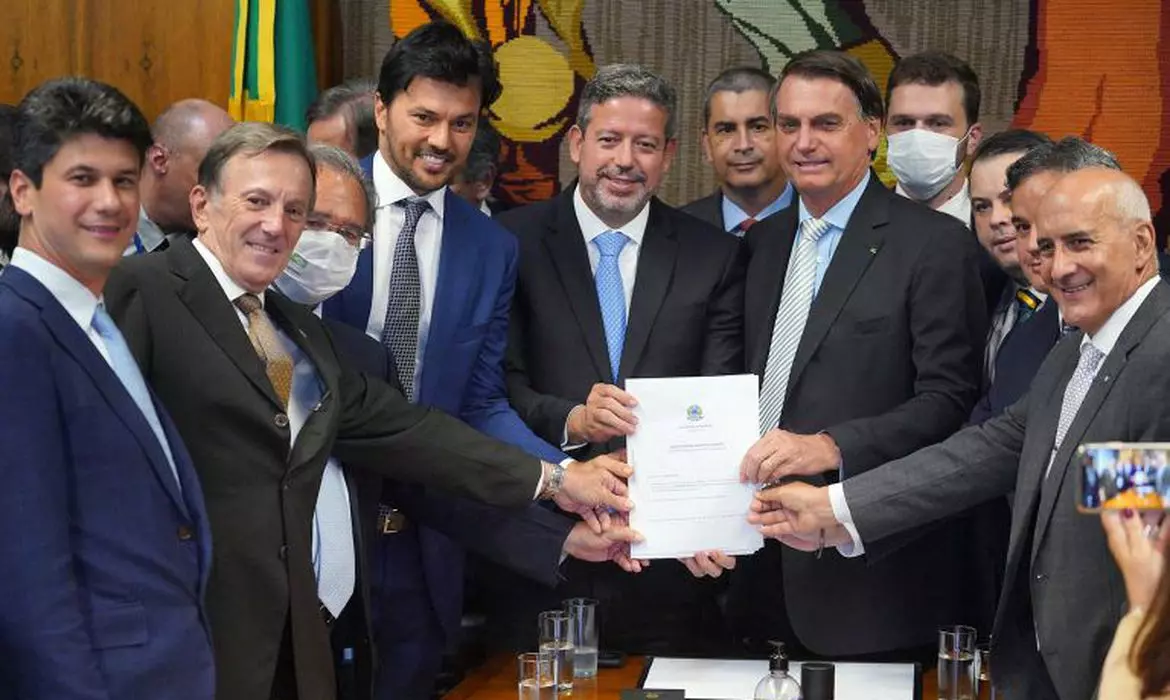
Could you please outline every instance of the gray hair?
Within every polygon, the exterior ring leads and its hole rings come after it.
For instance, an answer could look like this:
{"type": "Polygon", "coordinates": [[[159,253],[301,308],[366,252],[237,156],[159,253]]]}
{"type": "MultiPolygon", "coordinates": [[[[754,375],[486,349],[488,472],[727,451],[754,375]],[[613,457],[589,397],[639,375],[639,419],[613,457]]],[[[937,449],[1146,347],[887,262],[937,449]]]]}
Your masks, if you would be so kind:
{"type": "Polygon", "coordinates": [[[770,96],[776,81],[775,77],[760,68],[748,66],[740,66],[727,69],[714,78],[706,89],[703,106],[703,121],[704,127],[710,121],[711,102],[716,93],[729,92],[737,94],[750,91],[760,91],[770,96]]]}
{"type": "Polygon", "coordinates": [[[1147,197],[1139,184],[1131,178],[1127,177],[1117,182],[1114,186],[1115,208],[1116,216],[1121,220],[1127,223],[1151,222],[1152,218],[1150,205],[1147,197]]]}
{"type": "Polygon", "coordinates": [[[576,124],[582,131],[586,130],[591,119],[593,106],[622,97],[633,97],[645,99],[662,108],[667,114],[665,133],[667,139],[675,138],[677,97],[675,90],[664,78],[642,66],[630,64],[612,64],[598,68],[594,76],[583,88],[579,104],[576,124]]]}
{"type": "Polygon", "coordinates": [[[262,122],[242,122],[228,129],[216,138],[198,169],[198,184],[209,192],[220,192],[222,172],[227,163],[237,155],[250,157],[269,152],[284,153],[302,158],[308,166],[311,179],[308,206],[311,210],[315,200],[316,180],[315,162],[302,137],[296,132],[286,127],[262,122]]]}
{"type": "Polygon", "coordinates": [[[1010,166],[1007,171],[1007,186],[1009,191],[1015,190],[1026,180],[1032,176],[1044,172],[1067,173],[1094,167],[1119,171],[1123,170],[1114,154],[1079,137],[1068,136],[1055,143],[1041,145],[1031,150],[1010,166]]]}
{"type": "Polygon", "coordinates": [[[345,151],[335,146],[324,144],[311,144],[308,148],[309,153],[315,161],[318,168],[326,168],[354,180],[360,187],[364,195],[365,211],[364,225],[367,230],[373,226],[377,202],[376,190],[372,179],[368,176],[354,157],[345,151]]]}

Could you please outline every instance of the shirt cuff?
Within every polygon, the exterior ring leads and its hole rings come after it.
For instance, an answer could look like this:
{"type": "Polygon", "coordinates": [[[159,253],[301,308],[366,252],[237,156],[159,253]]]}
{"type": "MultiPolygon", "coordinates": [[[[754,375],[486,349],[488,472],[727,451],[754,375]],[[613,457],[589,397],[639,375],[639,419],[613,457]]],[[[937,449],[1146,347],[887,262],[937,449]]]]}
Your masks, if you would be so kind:
{"type": "Polygon", "coordinates": [[[858,532],[853,522],[849,507],[845,497],[842,484],[839,483],[828,485],[828,494],[834,517],[840,523],[844,526],[851,539],[851,543],[847,545],[839,545],[835,548],[841,556],[847,558],[854,558],[864,555],[865,551],[858,532]]]}
{"type": "Polygon", "coordinates": [[[570,444],[568,432],[568,427],[569,419],[577,409],[584,409],[583,405],[576,405],[570,412],[566,419],[562,434],[562,440],[560,446],[559,446],[562,451],[567,452],[577,450],[587,445],[589,443],[582,443],[570,444]]]}
{"type": "Polygon", "coordinates": [[[540,460],[541,473],[538,479],[533,499],[535,501],[539,500],[540,495],[544,489],[544,461],[540,460]]]}

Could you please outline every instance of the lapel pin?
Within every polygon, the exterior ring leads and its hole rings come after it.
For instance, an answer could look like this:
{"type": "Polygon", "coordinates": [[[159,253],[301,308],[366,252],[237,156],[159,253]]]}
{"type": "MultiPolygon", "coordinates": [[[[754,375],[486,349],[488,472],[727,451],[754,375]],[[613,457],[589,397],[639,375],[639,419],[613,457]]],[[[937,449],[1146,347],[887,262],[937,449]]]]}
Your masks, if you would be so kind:
{"type": "Polygon", "coordinates": [[[878,246],[874,245],[869,248],[869,253],[872,255],[876,255],[876,254],[878,250],[878,246]]]}

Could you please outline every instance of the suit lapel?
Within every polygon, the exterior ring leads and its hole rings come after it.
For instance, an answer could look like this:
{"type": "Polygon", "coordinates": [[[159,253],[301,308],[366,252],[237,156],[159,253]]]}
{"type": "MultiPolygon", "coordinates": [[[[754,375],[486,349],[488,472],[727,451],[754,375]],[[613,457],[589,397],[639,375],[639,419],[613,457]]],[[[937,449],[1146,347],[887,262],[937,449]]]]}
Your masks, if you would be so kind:
{"type": "Polygon", "coordinates": [[[178,295],[208,334],[256,388],[270,400],[276,408],[281,408],[281,404],[269,379],[263,364],[251,343],[232,303],[228,300],[213,274],[190,242],[184,241],[171,247],[166,253],[173,274],[183,280],[178,295]]]}
{"type": "Polygon", "coordinates": [[[428,333],[417,400],[423,403],[429,403],[443,366],[442,351],[451,346],[451,339],[456,331],[459,320],[464,317],[464,306],[467,296],[463,292],[476,276],[480,237],[467,219],[466,213],[451,201],[456,195],[448,189],[445,195],[446,200],[435,297],[428,333]]]}
{"type": "Polygon", "coordinates": [[[883,227],[888,223],[887,197],[892,196],[875,176],[871,174],[871,180],[849,220],[814,300],[795,355],[788,383],[788,395],[797,386],[801,374],[830,329],[863,274],[880,250],[884,239],[883,227]]]}
{"type": "Polygon", "coordinates": [[[763,379],[772,333],[798,225],[797,207],[791,207],[755,225],[745,236],[750,254],[749,272],[746,293],[746,315],[756,317],[755,309],[766,310],[755,328],[748,327],[746,336],[749,370],[763,379]]]}
{"type": "Polygon", "coordinates": [[[662,212],[662,204],[652,198],[650,214],[638,259],[634,290],[631,299],[630,309],[619,372],[621,379],[633,375],[647,342],[656,317],[667,294],[673,275],[678,252],[677,236],[662,212]]]}
{"type": "MultiPolygon", "coordinates": [[[[1118,377],[1127,363],[1129,354],[1137,347],[1153,325],[1165,313],[1168,290],[1159,282],[1124,329],[1112,351],[1103,361],[1052,462],[1051,470],[1046,479],[1041,475],[1040,502],[1037,514],[1036,531],[1031,555],[1034,560],[1046,532],[1060,491],[1074,453],[1080,444],[1087,429],[1094,419],[1115,385],[1118,377]]],[[[1055,402],[1057,414],[1063,398],[1063,392],[1055,402]]]]}
{"type": "MultiPolygon", "coordinates": [[[[26,272],[17,268],[6,268],[3,282],[41,309],[42,320],[59,345],[87,372],[95,386],[142,448],[163,488],[181,513],[187,516],[188,510],[162,447],[142,412],[116,374],[84,332],[47,289],[26,272]]],[[[163,411],[156,400],[155,411],[163,411]]]]}
{"type": "Polygon", "coordinates": [[[599,303],[582,232],[573,207],[575,184],[565,189],[556,204],[556,223],[545,232],[544,240],[584,339],[585,344],[598,376],[613,381],[605,338],[599,303]]]}

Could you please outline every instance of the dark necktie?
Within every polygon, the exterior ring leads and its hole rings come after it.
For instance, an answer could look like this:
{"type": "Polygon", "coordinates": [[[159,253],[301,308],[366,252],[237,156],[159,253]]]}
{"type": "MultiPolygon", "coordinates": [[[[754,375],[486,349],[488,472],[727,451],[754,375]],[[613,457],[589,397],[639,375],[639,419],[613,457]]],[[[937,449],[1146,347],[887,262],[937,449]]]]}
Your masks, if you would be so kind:
{"type": "Polygon", "coordinates": [[[415,243],[415,235],[418,223],[423,215],[431,206],[423,199],[409,198],[396,204],[405,208],[405,221],[395,245],[391,273],[388,303],[381,341],[393,354],[404,395],[413,402],[416,397],[415,385],[416,364],[421,306],[421,291],[420,274],[415,243]]]}
{"type": "Polygon", "coordinates": [[[756,219],[749,217],[742,221],[735,227],[734,231],[736,234],[741,236],[747,233],[750,229],[753,226],[757,223],[756,219]]]}

